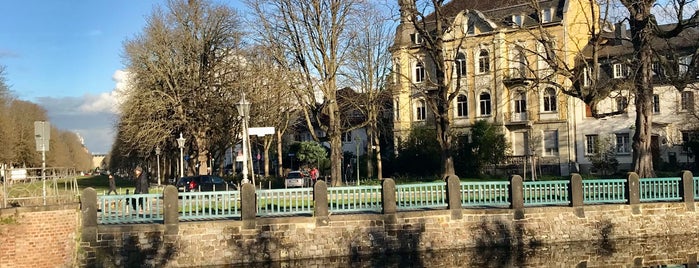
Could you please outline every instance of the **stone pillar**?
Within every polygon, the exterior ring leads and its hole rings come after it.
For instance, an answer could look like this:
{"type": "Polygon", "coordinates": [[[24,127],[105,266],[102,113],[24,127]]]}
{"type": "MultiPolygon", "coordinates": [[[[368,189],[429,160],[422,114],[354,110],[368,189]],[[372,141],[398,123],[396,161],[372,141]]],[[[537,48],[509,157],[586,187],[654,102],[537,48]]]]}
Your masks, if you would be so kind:
{"type": "Polygon", "coordinates": [[[628,204],[631,205],[633,215],[634,214],[640,214],[640,180],[638,175],[634,172],[630,172],[628,173],[626,193],[628,200],[628,204]]]}
{"type": "Polygon", "coordinates": [[[459,177],[455,175],[448,175],[445,179],[446,183],[447,199],[448,208],[451,212],[451,219],[462,219],[463,217],[461,200],[462,200],[461,194],[461,190],[460,181],[459,177]]]}
{"type": "Polygon", "coordinates": [[[510,208],[514,210],[514,220],[524,219],[524,207],[523,180],[521,176],[517,175],[512,175],[509,180],[510,182],[509,197],[511,204],[510,208]]]}
{"type": "Polygon", "coordinates": [[[165,229],[165,238],[176,238],[178,234],[179,226],[178,195],[178,191],[176,187],[172,185],[168,185],[164,188],[163,195],[163,214],[165,229]]]}
{"type": "Polygon", "coordinates": [[[396,201],[396,190],[395,183],[393,179],[388,178],[383,180],[382,185],[382,214],[395,214],[397,210],[396,201]]]}
{"type": "Polygon", "coordinates": [[[569,185],[569,195],[571,203],[571,207],[573,207],[575,215],[583,219],[585,217],[584,212],[584,201],[582,180],[581,176],[577,173],[572,173],[570,178],[569,185]]]}
{"type": "Polygon", "coordinates": [[[89,187],[84,189],[81,196],[82,231],[82,241],[91,243],[96,242],[97,224],[97,196],[96,192],[93,188],[89,187]]]}
{"type": "Polygon", "coordinates": [[[329,223],[328,193],[327,188],[327,184],[321,180],[317,180],[314,186],[313,192],[314,206],[314,214],[316,218],[316,226],[327,226],[329,223]]]}
{"type": "Polygon", "coordinates": [[[686,206],[687,211],[695,211],[694,198],[694,191],[693,174],[689,170],[685,170],[681,172],[680,194],[686,206]]]}
{"type": "Polygon", "coordinates": [[[256,229],[256,212],[257,214],[255,186],[250,183],[243,183],[241,190],[241,216],[243,224],[243,229],[256,229]]]}

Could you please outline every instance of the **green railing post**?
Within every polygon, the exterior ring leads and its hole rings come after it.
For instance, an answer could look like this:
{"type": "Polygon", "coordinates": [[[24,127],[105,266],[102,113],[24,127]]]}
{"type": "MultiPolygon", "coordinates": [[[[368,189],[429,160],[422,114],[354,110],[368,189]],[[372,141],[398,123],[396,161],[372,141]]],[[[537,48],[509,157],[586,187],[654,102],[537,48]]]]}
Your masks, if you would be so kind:
{"type": "Polygon", "coordinates": [[[97,233],[97,196],[96,192],[92,187],[88,187],[82,191],[81,200],[82,227],[81,234],[82,242],[88,243],[88,245],[92,245],[96,243],[97,233]]]}
{"type": "Polygon", "coordinates": [[[517,175],[512,175],[509,180],[510,182],[509,196],[510,200],[510,208],[514,210],[514,220],[524,219],[524,191],[523,180],[521,176],[517,175]]]}
{"type": "Polygon", "coordinates": [[[583,185],[581,176],[577,173],[572,173],[570,178],[569,187],[568,189],[571,203],[571,205],[574,209],[574,213],[580,218],[584,218],[584,212],[583,203],[584,205],[583,185]]]}
{"type": "Polygon", "coordinates": [[[243,229],[256,229],[256,219],[257,209],[255,187],[250,183],[243,183],[241,189],[241,217],[243,224],[243,229]]]}
{"type": "Polygon", "coordinates": [[[179,223],[178,192],[177,188],[172,185],[167,185],[163,191],[163,216],[165,228],[165,237],[172,237],[176,238],[178,234],[179,223]]]}
{"type": "Polygon", "coordinates": [[[684,170],[681,174],[682,181],[680,185],[680,193],[688,211],[695,211],[694,200],[694,187],[693,174],[689,170],[684,170]]]}
{"type": "Polygon", "coordinates": [[[640,200],[640,183],[638,174],[634,172],[628,172],[626,192],[628,199],[628,204],[631,205],[633,215],[634,214],[640,214],[640,206],[639,208],[640,200]]]}
{"type": "Polygon", "coordinates": [[[314,213],[316,220],[316,225],[321,226],[327,226],[329,223],[328,195],[327,185],[323,180],[318,180],[313,187],[314,213]]]}
{"type": "Polygon", "coordinates": [[[394,180],[389,178],[390,179],[384,179],[382,183],[382,214],[395,214],[397,210],[396,199],[396,188],[394,180]]]}
{"type": "Polygon", "coordinates": [[[455,175],[448,175],[445,179],[446,183],[447,199],[447,208],[451,211],[451,215],[452,219],[462,219],[463,215],[462,211],[461,196],[461,190],[460,179],[455,175]]]}

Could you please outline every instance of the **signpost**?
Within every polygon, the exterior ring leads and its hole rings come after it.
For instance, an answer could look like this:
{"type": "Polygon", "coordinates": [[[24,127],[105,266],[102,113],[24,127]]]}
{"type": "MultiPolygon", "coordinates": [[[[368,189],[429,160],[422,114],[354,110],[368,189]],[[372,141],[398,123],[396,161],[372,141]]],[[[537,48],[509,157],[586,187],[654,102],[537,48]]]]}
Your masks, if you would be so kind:
{"type": "Polygon", "coordinates": [[[46,205],[46,193],[45,170],[46,166],[45,159],[46,161],[45,152],[49,150],[50,132],[50,123],[43,121],[34,121],[35,130],[35,134],[36,146],[37,151],[42,151],[42,167],[41,171],[43,186],[43,204],[46,205]]]}

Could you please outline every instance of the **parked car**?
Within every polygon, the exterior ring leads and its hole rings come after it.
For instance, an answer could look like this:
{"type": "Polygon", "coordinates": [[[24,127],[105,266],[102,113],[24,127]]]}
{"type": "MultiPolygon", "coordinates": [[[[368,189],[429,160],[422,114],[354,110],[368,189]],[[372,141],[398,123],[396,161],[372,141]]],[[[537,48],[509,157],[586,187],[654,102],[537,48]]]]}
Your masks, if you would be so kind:
{"type": "Polygon", "coordinates": [[[201,175],[199,176],[194,176],[184,177],[180,178],[176,185],[179,192],[187,192],[210,191],[224,191],[235,190],[237,189],[235,185],[231,183],[227,182],[223,179],[219,177],[211,175],[201,175]]]}
{"type": "Polygon", "coordinates": [[[285,182],[285,186],[286,188],[293,187],[306,187],[310,181],[310,177],[308,176],[304,173],[300,171],[291,171],[286,177],[285,182]]]}

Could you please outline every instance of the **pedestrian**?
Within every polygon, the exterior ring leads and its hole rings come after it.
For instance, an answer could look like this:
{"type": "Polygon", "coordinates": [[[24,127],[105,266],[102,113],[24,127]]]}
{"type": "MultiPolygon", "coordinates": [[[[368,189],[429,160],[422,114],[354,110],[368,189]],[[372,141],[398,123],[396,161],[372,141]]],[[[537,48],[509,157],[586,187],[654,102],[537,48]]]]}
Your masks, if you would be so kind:
{"type": "Polygon", "coordinates": [[[118,195],[118,193],[116,190],[115,179],[113,175],[108,170],[107,175],[108,173],[109,186],[109,190],[107,194],[109,195],[113,192],[118,195]]]}
{"type": "Polygon", "coordinates": [[[313,184],[315,184],[316,181],[319,175],[319,171],[318,171],[317,167],[314,166],[311,170],[310,172],[310,176],[313,184]]]}
{"type": "MultiPolygon", "coordinates": [[[[147,176],[140,166],[137,166],[134,171],[135,189],[134,194],[147,194],[149,191],[149,184],[147,176]]],[[[140,197],[136,202],[132,202],[132,207],[135,212],[138,202],[138,207],[142,210],[143,208],[144,198],[140,197]]]]}

